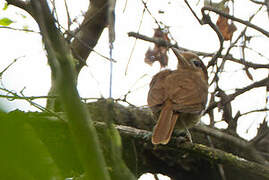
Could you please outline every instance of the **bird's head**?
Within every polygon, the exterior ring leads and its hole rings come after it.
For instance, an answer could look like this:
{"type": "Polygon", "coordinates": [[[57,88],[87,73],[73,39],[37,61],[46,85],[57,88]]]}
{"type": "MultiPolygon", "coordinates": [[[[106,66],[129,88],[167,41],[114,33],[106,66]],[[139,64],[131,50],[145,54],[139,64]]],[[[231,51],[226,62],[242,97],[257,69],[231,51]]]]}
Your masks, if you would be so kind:
{"type": "Polygon", "coordinates": [[[178,60],[178,69],[188,69],[200,72],[204,77],[204,78],[207,82],[208,78],[207,69],[203,62],[202,61],[197,55],[193,53],[188,51],[184,52],[182,52],[176,48],[172,48],[172,49],[176,56],[178,60]]]}

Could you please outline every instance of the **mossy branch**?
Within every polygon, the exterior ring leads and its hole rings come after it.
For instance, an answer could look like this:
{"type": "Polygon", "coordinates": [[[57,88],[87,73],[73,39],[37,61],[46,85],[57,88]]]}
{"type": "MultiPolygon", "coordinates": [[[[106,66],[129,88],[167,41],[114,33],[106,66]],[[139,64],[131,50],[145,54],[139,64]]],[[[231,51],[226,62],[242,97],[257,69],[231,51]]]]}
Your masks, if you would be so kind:
{"type": "Polygon", "coordinates": [[[71,51],[68,47],[63,37],[55,25],[55,21],[48,7],[46,0],[32,0],[31,3],[34,15],[40,28],[40,29],[48,56],[49,63],[51,67],[52,73],[55,76],[57,89],[64,108],[67,113],[69,127],[74,137],[81,161],[83,165],[88,179],[106,180],[110,179],[100,147],[96,133],[96,132],[89,114],[85,106],[81,103],[75,84],[76,79],[75,76],[75,65],[74,67],[71,51]]]}

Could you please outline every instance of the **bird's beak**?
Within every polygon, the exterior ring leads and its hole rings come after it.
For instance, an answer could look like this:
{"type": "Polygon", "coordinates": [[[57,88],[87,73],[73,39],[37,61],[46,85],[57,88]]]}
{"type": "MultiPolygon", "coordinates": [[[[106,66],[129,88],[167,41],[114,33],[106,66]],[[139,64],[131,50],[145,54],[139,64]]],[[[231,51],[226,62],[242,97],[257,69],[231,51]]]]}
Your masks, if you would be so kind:
{"type": "Polygon", "coordinates": [[[180,51],[176,48],[172,48],[174,47],[170,48],[172,49],[178,60],[178,65],[182,67],[189,67],[190,65],[188,61],[183,57],[180,51]]]}

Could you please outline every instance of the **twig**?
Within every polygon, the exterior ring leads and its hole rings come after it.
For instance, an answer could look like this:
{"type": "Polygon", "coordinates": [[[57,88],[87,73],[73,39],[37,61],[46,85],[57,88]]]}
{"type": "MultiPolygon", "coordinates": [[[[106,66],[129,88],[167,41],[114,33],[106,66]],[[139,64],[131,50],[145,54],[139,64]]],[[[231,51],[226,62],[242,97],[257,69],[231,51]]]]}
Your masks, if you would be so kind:
{"type": "MultiPolygon", "coordinates": [[[[232,43],[231,44],[227,50],[226,53],[222,59],[223,59],[221,65],[220,64],[219,69],[217,65],[217,70],[214,77],[211,82],[210,84],[209,82],[210,86],[213,82],[215,82],[218,76],[218,73],[223,70],[224,66],[225,63],[228,57],[231,50],[239,40],[245,33],[247,29],[247,26],[240,34],[234,42],[232,43]]],[[[245,61],[244,59],[243,61],[241,57],[242,63],[243,64],[246,66],[245,61]]],[[[212,61],[212,59],[209,63],[209,64],[214,62],[212,61]]]]}
{"type": "MultiPolygon", "coordinates": [[[[98,52],[93,48],[89,45],[84,42],[79,37],[73,33],[67,31],[67,32],[70,36],[74,38],[85,47],[89,49],[101,57],[107,60],[111,61],[115,63],[118,62],[114,59],[112,59],[98,52]]],[[[81,64],[82,62],[82,60],[85,65],[86,63],[81,59],[79,59],[81,64]]]]}
{"type": "Polygon", "coordinates": [[[154,38],[148,37],[138,33],[134,32],[129,32],[128,35],[129,37],[133,37],[147,41],[157,44],[160,46],[170,47],[174,47],[179,49],[181,50],[185,50],[185,51],[188,49],[177,46],[177,44],[172,44],[167,41],[160,38],[154,38]]]}
{"type": "MultiPolygon", "coordinates": [[[[21,92],[22,96],[20,96],[16,93],[4,88],[0,88],[0,90],[7,92],[8,94],[12,94],[12,96],[7,96],[5,97],[4,95],[0,95],[0,97],[10,98],[14,100],[15,99],[22,99],[27,101],[33,106],[42,111],[47,112],[53,116],[57,117],[59,120],[63,120],[58,114],[38,104],[32,101],[33,100],[32,98],[34,97],[27,97],[22,94],[22,90],[21,92]]],[[[42,98],[44,97],[41,96],[34,99],[42,98]]]]}
{"type": "Polygon", "coordinates": [[[247,86],[243,88],[239,89],[236,90],[235,93],[228,95],[228,96],[225,100],[224,102],[220,101],[219,102],[215,102],[212,104],[210,104],[204,113],[205,114],[207,113],[216,107],[217,107],[218,104],[221,103],[224,105],[229,102],[236,98],[238,96],[244,93],[245,92],[255,88],[261,87],[267,85],[268,81],[269,81],[269,77],[267,77],[263,79],[247,86]]]}
{"type": "MultiPolygon", "coordinates": [[[[130,37],[138,38],[139,39],[153,43],[157,44],[160,46],[170,47],[174,47],[179,49],[183,51],[189,51],[194,53],[198,55],[199,56],[210,57],[214,56],[214,53],[209,53],[200,51],[196,51],[178,46],[177,44],[173,44],[169,42],[162,39],[154,38],[149,37],[135,32],[129,32],[128,35],[130,37]]],[[[265,69],[269,68],[269,64],[258,64],[250,62],[245,60],[245,63],[244,63],[239,59],[234,57],[230,54],[227,55],[221,55],[220,58],[224,58],[226,56],[226,60],[227,60],[240,64],[244,65],[245,64],[249,67],[254,68],[252,69],[267,68],[265,69]]]]}
{"type": "MultiPolygon", "coordinates": [[[[136,46],[137,38],[136,38],[132,47],[128,61],[125,69],[125,77],[127,74],[128,69],[133,53],[136,46]]],[[[140,21],[137,32],[138,34],[141,28],[142,22],[142,20],[143,20],[146,8],[144,4],[144,7],[140,21]]],[[[127,4],[127,1],[126,2],[127,4]]]]}
{"type": "Polygon", "coordinates": [[[208,7],[203,7],[202,10],[202,12],[208,10],[206,11],[211,11],[222,16],[232,20],[238,22],[247,26],[258,31],[268,37],[269,37],[269,32],[261,28],[260,27],[253,24],[248,21],[243,20],[238,18],[225,13],[221,11],[214,8],[208,7]]]}
{"type": "Polygon", "coordinates": [[[247,115],[251,113],[262,112],[269,111],[269,109],[265,108],[261,109],[252,110],[241,114],[239,115],[242,116],[247,115]]]}
{"type": "Polygon", "coordinates": [[[187,0],[184,0],[188,7],[191,11],[195,17],[201,25],[208,24],[216,33],[218,37],[220,45],[218,50],[216,54],[212,57],[212,60],[208,63],[207,67],[209,67],[216,63],[215,62],[221,55],[221,53],[223,49],[224,38],[223,37],[217,26],[212,22],[210,16],[206,14],[205,13],[203,7],[201,10],[203,16],[204,17],[200,20],[194,11],[189,4],[187,0]]]}
{"type": "Polygon", "coordinates": [[[265,0],[264,2],[267,9],[267,14],[269,19],[269,0],[265,0]]]}
{"type": "Polygon", "coordinates": [[[196,14],[189,4],[187,0],[184,0],[184,1],[194,16],[201,25],[203,24],[203,23],[196,14]]]}
{"type": "Polygon", "coordinates": [[[255,3],[255,4],[266,5],[266,3],[261,1],[251,0],[250,1],[254,3],[255,3]]]}
{"type": "Polygon", "coordinates": [[[17,58],[16,58],[6,67],[4,69],[1,73],[0,71],[0,80],[2,77],[4,72],[5,72],[15,63],[16,63],[17,60],[26,56],[22,56],[17,58]]]}
{"type": "Polygon", "coordinates": [[[70,33],[70,27],[72,23],[72,22],[69,11],[68,6],[66,0],[64,0],[65,8],[67,16],[67,17],[68,30],[70,33]]]}
{"type": "Polygon", "coordinates": [[[208,63],[207,67],[209,67],[214,64],[215,64],[215,62],[221,55],[221,53],[223,49],[224,38],[223,37],[217,26],[212,22],[210,16],[205,14],[204,9],[203,11],[203,7],[201,10],[203,15],[203,21],[208,24],[209,24],[211,28],[215,31],[219,39],[219,48],[217,52],[212,58],[210,62],[208,63]]]}
{"type": "Polygon", "coordinates": [[[249,50],[252,51],[258,55],[268,60],[269,60],[269,58],[264,55],[260,52],[246,45],[244,47],[249,50]]]}
{"type": "Polygon", "coordinates": [[[267,69],[269,68],[269,64],[258,64],[246,61],[244,61],[244,63],[239,60],[240,59],[233,58],[230,58],[226,59],[226,60],[234,62],[239,64],[246,65],[249,67],[253,68],[254,69],[267,69]]]}
{"type": "Polygon", "coordinates": [[[28,32],[39,33],[40,35],[40,32],[37,32],[32,30],[26,29],[14,28],[7,26],[0,26],[1,29],[8,29],[16,31],[21,31],[28,32]]]}
{"type": "Polygon", "coordinates": [[[152,18],[153,18],[155,22],[158,26],[160,28],[161,28],[160,24],[157,20],[152,14],[150,10],[148,9],[147,4],[147,3],[142,0],[140,1],[143,3],[144,7],[152,18]]]}
{"type": "MultiPolygon", "coordinates": [[[[14,100],[30,100],[41,99],[56,98],[58,97],[56,96],[18,96],[17,94],[17,96],[1,95],[0,94],[0,98],[6,98],[14,100]]],[[[0,90],[3,90],[1,87],[0,90]]]]}

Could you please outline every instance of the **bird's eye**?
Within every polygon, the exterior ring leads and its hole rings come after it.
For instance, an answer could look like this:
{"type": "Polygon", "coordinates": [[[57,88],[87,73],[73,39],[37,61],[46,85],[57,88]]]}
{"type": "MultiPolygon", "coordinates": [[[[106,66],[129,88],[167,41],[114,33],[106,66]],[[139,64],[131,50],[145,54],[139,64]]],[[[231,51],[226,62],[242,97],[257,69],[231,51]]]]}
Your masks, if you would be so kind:
{"type": "Polygon", "coordinates": [[[191,60],[193,64],[197,67],[202,67],[202,62],[201,61],[196,59],[193,59],[191,60]]]}

